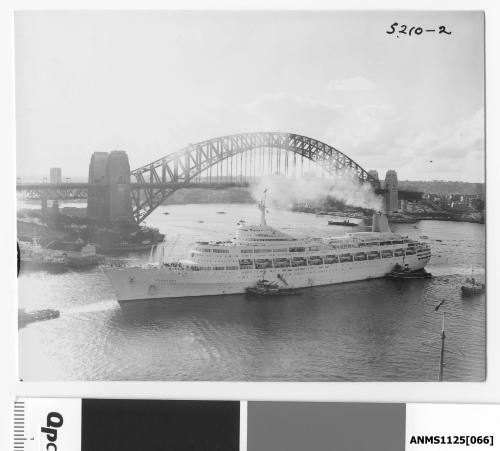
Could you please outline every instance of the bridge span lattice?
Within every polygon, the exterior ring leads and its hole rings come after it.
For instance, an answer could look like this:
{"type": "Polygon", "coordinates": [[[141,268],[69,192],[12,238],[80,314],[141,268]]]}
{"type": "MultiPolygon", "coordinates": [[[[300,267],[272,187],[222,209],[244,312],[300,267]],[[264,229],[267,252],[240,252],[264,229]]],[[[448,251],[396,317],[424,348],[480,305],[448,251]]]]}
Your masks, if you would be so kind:
{"type": "Polygon", "coordinates": [[[224,136],[189,145],[178,151],[131,171],[133,189],[131,190],[134,218],[137,223],[141,222],[170,195],[176,190],[185,186],[203,185],[214,186],[219,184],[242,185],[257,177],[268,174],[300,175],[296,171],[302,172],[306,162],[313,162],[322,169],[325,174],[333,175],[340,172],[350,174],[362,183],[370,183],[378,190],[381,184],[356,162],[343,153],[328,144],[312,138],[297,134],[278,132],[251,132],[224,136]]]}

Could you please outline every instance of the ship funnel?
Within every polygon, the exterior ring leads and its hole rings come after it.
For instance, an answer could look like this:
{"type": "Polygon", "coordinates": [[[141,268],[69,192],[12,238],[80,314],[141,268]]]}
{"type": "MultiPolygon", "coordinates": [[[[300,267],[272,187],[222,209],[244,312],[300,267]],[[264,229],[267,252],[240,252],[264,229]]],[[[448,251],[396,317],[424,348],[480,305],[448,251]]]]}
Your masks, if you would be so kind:
{"type": "Polygon", "coordinates": [[[372,227],[372,231],[375,232],[380,232],[382,233],[387,232],[391,232],[389,225],[388,220],[386,215],[380,212],[373,214],[372,227]]]}

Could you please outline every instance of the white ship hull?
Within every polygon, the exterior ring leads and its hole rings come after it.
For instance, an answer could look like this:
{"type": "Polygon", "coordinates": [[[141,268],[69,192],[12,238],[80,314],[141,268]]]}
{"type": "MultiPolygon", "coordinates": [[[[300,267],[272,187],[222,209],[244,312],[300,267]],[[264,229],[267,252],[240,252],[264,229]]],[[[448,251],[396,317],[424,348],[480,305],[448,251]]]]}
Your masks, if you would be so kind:
{"type": "Polygon", "coordinates": [[[402,257],[382,258],[374,260],[369,260],[295,267],[235,270],[202,270],[196,271],[162,265],[157,267],[106,268],[105,271],[115,291],[119,302],[123,302],[153,299],[165,299],[245,293],[247,288],[253,286],[260,280],[265,279],[276,282],[281,286],[292,288],[301,288],[342,283],[383,277],[393,269],[396,264],[407,265],[411,271],[423,269],[430,259],[430,254],[418,254],[402,257]]]}

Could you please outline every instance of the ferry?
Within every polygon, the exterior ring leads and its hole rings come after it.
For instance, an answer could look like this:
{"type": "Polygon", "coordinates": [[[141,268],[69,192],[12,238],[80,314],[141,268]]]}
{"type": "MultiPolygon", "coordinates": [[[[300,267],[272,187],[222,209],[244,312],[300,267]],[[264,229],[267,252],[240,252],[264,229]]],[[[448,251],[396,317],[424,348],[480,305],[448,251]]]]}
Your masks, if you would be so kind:
{"type": "Polygon", "coordinates": [[[352,227],[359,226],[359,224],[355,222],[350,222],[350,220],[344,220],[340,221],[336,220],[329,220],[328,223],[328,225],[333,225],[348,226],[352,227]]]}
{"type": "Polygon", "coordinates": [[[151,299],[166,299],[244,293],[263,279],[281,286],[294,289],[384,277],[398,264],[412,271],[422,270],[432,257],[429,243],[391,232],[386,215],[381,213],[373,214],[372,231],[349,233],[341,237],[319,238],[297,238],[269,226],[266,221],[265,198],[257,204],[261,215],[260,225],[247,225],[245,221],[239,221],[235,237],[229,241],[197,242],[185,258],[174,262],[164,261],[162,251],[158,261],[139,266],[121,267],[105,267],[104,271],[109,279],[120,303],[151,299]]]}

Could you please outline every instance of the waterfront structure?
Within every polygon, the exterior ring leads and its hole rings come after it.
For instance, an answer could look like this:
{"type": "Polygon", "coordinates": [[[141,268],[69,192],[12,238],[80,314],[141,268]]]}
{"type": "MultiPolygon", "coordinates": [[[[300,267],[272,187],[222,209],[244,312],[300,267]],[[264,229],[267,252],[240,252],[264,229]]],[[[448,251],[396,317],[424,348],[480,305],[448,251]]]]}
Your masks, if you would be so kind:
{"type": "Polygon", "coordinates": [[[63,183],[62,182],[62,172],[61,168],[53,167],[54,168],[50,168],[50,183],[55,184],[63,183]]]}
{"type": "Polygon", "coordinates": [[[431,258],[431,249],[427,243],[392,233],[385,215],[379,212],[373,216],[372,232],[349,233],[342,237],[299,239],[268,226],[265,217],[265,204],[263,200],[259,205],[261,216],[261,225],[249,225],[240,220],[234,240],[224,242],[198,242],[185,258],[175,262],[164,262],[162,246],[158,262],[136,267],[108,267],[104,269],[113,287],[119,302],[159,298],[170,298],[244,293],[259,282],[265,280],[279,285],[285,289],[301,288],[383,277],[399,265],[413,271],[422,270],[431,258]]]}
{"type": "Polygon", "coordinates": [[[426,193],[422,196],[424,200],[440,209],[453,212],[459,212],[482,211],[485,207],[485,196],[481,194],[472,194],[452,193],[448,194],[438,193],[426,193]]]}

